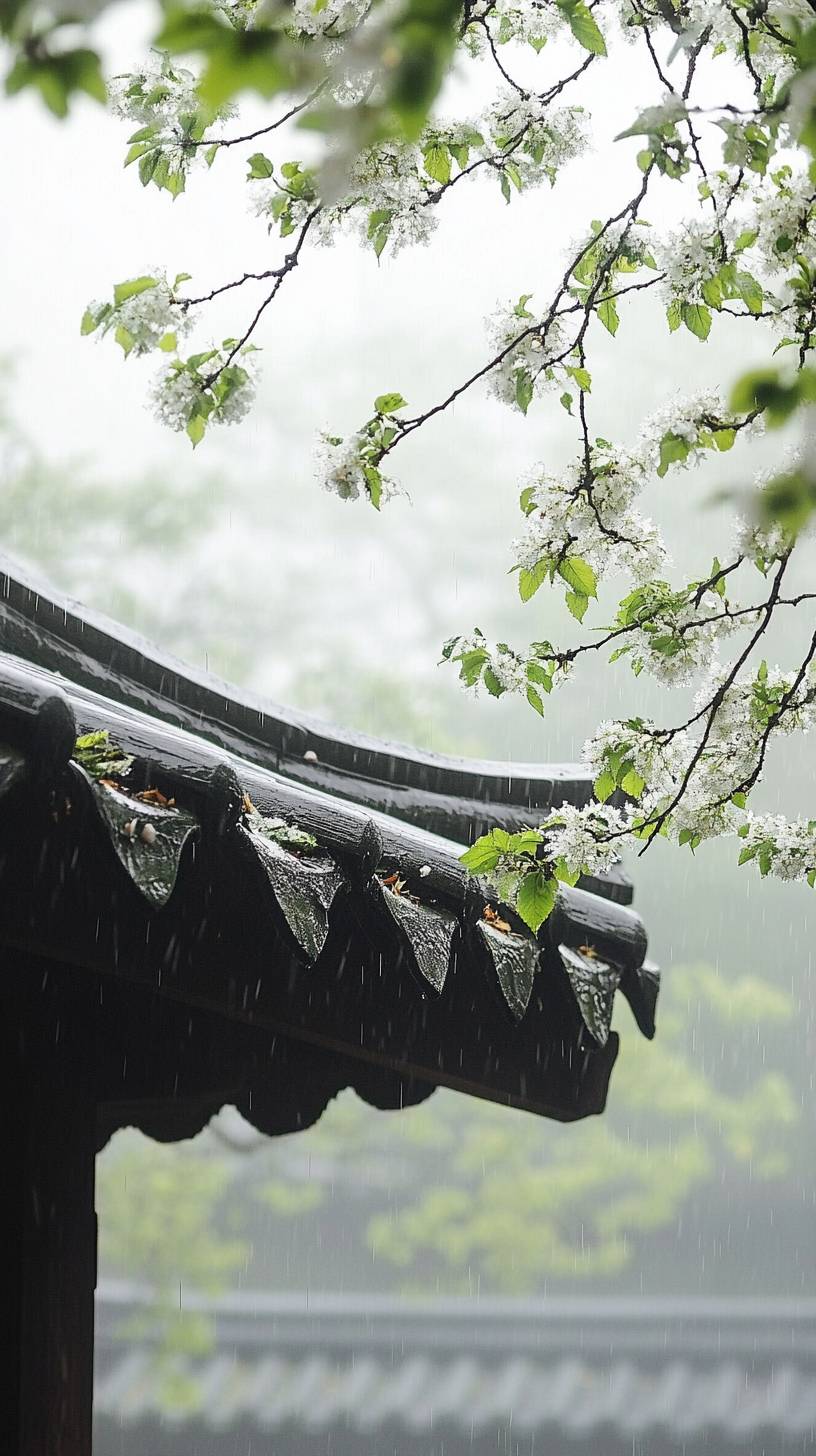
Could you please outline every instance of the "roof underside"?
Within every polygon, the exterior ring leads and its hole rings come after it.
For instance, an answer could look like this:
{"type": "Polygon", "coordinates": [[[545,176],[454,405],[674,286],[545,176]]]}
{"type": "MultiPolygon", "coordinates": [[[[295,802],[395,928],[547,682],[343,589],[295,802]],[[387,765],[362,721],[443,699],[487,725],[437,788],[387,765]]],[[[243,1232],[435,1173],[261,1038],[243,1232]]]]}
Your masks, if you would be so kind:
{"type": "MultiPolygon", "coordinates": [[[[517,827],[535,820],[549,802],[585,801],[592,788],[583,772],[443,759],[346,733],[255,701],[209,677],[191,675],[124,631],[6,577],[0,586],[0,753],[0,888],[8,908],[0,934],[8,951],[84,968],[103,978],[227,1020],[248,1036],[269,1035],[303,1046],[341,1077],[380,1105],[401,1105],[440,1083],[567,1120],[601,1110],[618,1043],[610,1025],[615,990],[622,989],[644,1034],[653,1035],[657,976],[644,962],[646,939],[640,919],[625,904],[631,889],[621,874],[564,893],[537,941],[505,906],[491,922],[484,909],[498,904],[494,888],[465,875],[456,843],[431,831],[443,829],[463,839],[494,823],[517,827]],[[133,761],[119,776],[89,774],[73,757],[76,734],[104,730],[133,761]],[[307,831],[318,843],[307,850],[275,839],[246,809],[246,795],[264,816],[307,831]]],[[[126,1019],[137,1052],[144,1003],[126,1019]]],[[[146,1070],[140,1097],[158,1097],[146,1070]]],[[[306,1108],[294,1109],[295,1125],[303,1125],[306,1108]]]]}

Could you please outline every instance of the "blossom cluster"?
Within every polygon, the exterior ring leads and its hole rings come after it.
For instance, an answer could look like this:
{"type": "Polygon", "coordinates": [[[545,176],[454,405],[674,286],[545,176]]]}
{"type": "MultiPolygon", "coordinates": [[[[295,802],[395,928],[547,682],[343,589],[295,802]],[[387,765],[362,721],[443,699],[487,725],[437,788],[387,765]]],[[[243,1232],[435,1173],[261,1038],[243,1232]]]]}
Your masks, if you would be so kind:
{"type": "Polygon", "coordinates": [[[137,72],[115,77],[110,88],[112,110],[121,118],[137,125],[139,129],[131,135],[126,164],[137,163],[142,184],[152,182],[175,196],[185,189],[187,172],[194,163],[212,163],[215,148],[204,145],[208,128],[218,120],[224,120],[234,113],[234,106],[209,107],[204,104],[199,93],[197,77],[190,71],[176,65],[165,55],[137,72]]]}
{"type": "Polygon", "coordinates": [[[533,571],[543,561],[560,561],[571,555],[585,560],[599,576],[607,567],[624,568],[640,581],[652,576],[664,562],[665,548],[655,525],[634,509],[633,501],[646,480],[642,461],[625,451],[596,446],[592,453],[589,472],[583,459],[574,461],[557,476],[543,471],[533,474],[522,497],[528,512],[524,534],[513,543],[514,561],[525,571],[533,571]]]}
{"type": "Polygon", "coordinates": [[[352,31],[362,20],[368,7],[368,0],[293,0],[289,27],[294,34],[303,39],[325,38],[336,39],[352,31]]]}
{"type": "Polygon", "coordinates": [[[655,240],[654,251],[658,267],[663,275],[661,287],[666,303],[671,305],[676,299],[688,304],[705,304],[707,288],[717,276],[729,255],[729,245],[737,239],[734,221],[703,219],[690,217],[666,236],[655,240]]]}
{"type": "Polygon", "coordinates": [[[141,356],[157,349],[168,351],[176,349],[178,338],[190,332],[195,316],[176,295],[176,289],[184,277],[180,275],[171,289],[164,272],[158,271],[128,280],[115,286],[112,302],[89,304],[83,317],[81,328],[83,335],[98,331],[103,335],[112,332],[126,355],[141,356]]]}
{"type": "Polygon", "coordinates": [[[210,425],[230,425],[239,423],[246,417],[254,402],[256,384],[250,356],[255,352],[252,346],[239,347],[236,341],[229,339],[222,346],[183,359],[177,356],[157,376],[151,389],[151,400],[157,420],[176,432],[186,432],[194,447],[199,443],[210,425]]]}
{"type": "Polygon", "coordinates": [[[755,858],[763,875],[770,873],[783,880],[806,880],[813,887],[816,882],[816,820],[788,820],[782,814],[755,815],[749,812],[746,824],[739,833],[745,844],[739,859],[742,864],[755,858]]]}
{"type": "Polygon", "coordinates": [[[496,308],[487,325],[489,348],[498,361],[491,372],[489,386],[492,394],[500,401],[524,412],[533,396],[556,387],[559,382],[552,365],[567,353],[568,344],[563,326],[556,318],[536,327],[533,314],[527,309],[528,295],[515,304],[509,303],[496,308]]]}
{"type": "MultiPolygon", "coordinates": [[[[706,36],[712,49],[720,48],[732,52],[739,60],[743,60],[746,30],[740,8],[715,0],[682,0],[682,4],[667,7],[663,0],[618,0],[618,13],[624,33],[630,40],[636,40],[644,24],[650,27],[670,25],[673,33],[677,33],[678,19],[682,24],[682,34],[689,44],[706,36]]],[[[790,70],[792,64],[791,47],[783,43],[791,25],[812,23],[812,9],[807,0],[764,0],[757,13],[764,23],[751,30],[751,64],[760,77],[776,76],[781,81],[790,70]]]]}
{"type": "Polygon", "coordinates": [[[581,107],[553,108],[535,96],[522,95],[515,89],[508,87],[497,96],[486,117],[483,125],[492,145],[481,148],[483,156],[498,152],[513,159],[515,170],[512,180],[518,190],[540,184],[545,178],[554,181],[558,170],[584,152],[587,142],[586,120],[581,107]]]}
{"type": "Polygon", "coordinates": [[[375,242],[378,228],[385,232],[392,252],[396,253],[405,247],[427,244],[438,226],[438,214],[427,205],[433,181],[423,171],[422,153],[418,145],[387,140],[361,152],[351,164],[346,193],[321,219],[319,237],[329,244],[336,235],[338,225],[350,219],[362,241],[375,242]]]}
{"type": "Polygon", "coordinates": [[[323,432],[320,436],[316,451],[316,474],[324,490],[345,502],[367,497],[376,508],[399,493],[399,486],[379,469],[379,464],[384,449],[392,437],[393,427],[381,416],[375,416],[361,429],[346,439],[323,432]]]}
{"type": "MultiPolygon", "coordinates": [[[[405,247],[427,244],[438,226],[437,202],[441,191],[466,170],[482,165],[497,175],[507,201],[513,188],[520,191],[555,178],[560,168],[583,149],[586,137],[580,108],[550,108],[534,97],[523,97],[509,87],[493,104],[483,121],[473,122],[462,120],[428,129],[414,142],[383,140],[360,150],[342,170],[342,180],[331,180],[332,167],[325,168],[321,179],[331,203],[324,207],[317,231],[318,240],[331,244],[336,238],[338,227],[352,225],[362,240],[381,252],[387,243],[394,254],[405,247]]],[[[273,195],[268,195],[260,210],[268,211],[273,195]]]]}
{"type": "Polygon", "coordinates": [[[612,805],[595,802],[579,807],[566,803],[541,826],[548,858],[563,861],[571,874],[587,874],[602,873],[612,867],[620,858],[620,842],[629,830],[631,823],[631,813],[612,805]]]}
{"type": "MultiPolygon", "coordinates": [[[[502,45],[514,41],[528,45],[539,51],[553,35],[564,29],[566,22],[564,14],[556,5],[524,2],[526,0],[483,0],[475,7],[472,19],[476,22],[486,20],[495,42],[502,45]]],[[[469,33],[472,44],[480,48],[484,40],[484,32],[477,24],[473,24],[469,33]]]]}
{"type": "Polygon", "coordinates": [[[621,646],[616,649],[613,658],[627,656],[636,675],[644,671],[665,686],[673,687],[690,682],[711,662],[717,643],[736,629],[737,623],[726,611],[717,591],[706,591],[700,599],[693,588],[675,590],[665,581],[651,580],[637,588],[621,603],[615,625],[624,632],[621,646]]]}

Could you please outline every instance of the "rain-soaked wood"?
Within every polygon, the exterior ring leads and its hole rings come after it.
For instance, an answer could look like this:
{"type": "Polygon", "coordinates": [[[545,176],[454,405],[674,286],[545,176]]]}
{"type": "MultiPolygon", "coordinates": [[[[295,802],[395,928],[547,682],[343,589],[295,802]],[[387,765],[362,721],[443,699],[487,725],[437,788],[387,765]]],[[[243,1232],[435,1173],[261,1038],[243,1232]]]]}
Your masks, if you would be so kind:
{"type": "Polygon", "coordinates": [[[2,1291],[0,1298],[0,1425],[3,1456],[90,1456],[93,1371],[93,1304],[96,1268],[96,1224],[94,1211],[95,1107],[92,1082],[92,987],[89,979],[81,978],[69,998],[55,995],[46,975],[16,977],[7,966],[0,987],[1,1041],[0,1075],[3,1115],[3,1189],[0,1204],[2,1291]]]}
{"type": "MultiPolygon", "coordinates": [[[[381,864],[411,877],[431,869],[427,889],[459,910],[472,892],[472,882],[459,861],[457,846],[435,834],[301,784],[245,759],[230,759],[209,741],[70,683],[66,684],[65,702],[74,713],[80,731],[106,727],[121,746],[136,757],[137,781],[157,784],[210,820],[216,816],[224,829],[235,823],[242,790],[248,792],[262,811],[296,821],[343,861],[354,876],[368,875],[381,864]]],[[[626,889],[617,876],[609,895],[562,889],[555,938],[576,946],[596,936],[606,949],[613,940],[618,951],[610,958],[625,967],[640,965],[645,954],[646,936],[640,918],[620,903],[626,889]]],[[[50,718],[58,718],[55,696],[61,692],[53,675],[8,658],[2,658],[3,691],[0,697],[0,737],[11,727],[18,735],[17,700],[21,694],[39,695],[50,718]],[[7,697],[6,683],[16,686],[11,699],[7,697]]],[[[594,880],[592,889],[603,889],[602,882],[594,880]]],[[[480,897],[490,899],[489,886],[480,897]]],[[[552,925],[546,933],[553,940],[552,925]]]]}
{"type": "Polygon", "coordinates": [[[44,798],[23,786],[5,797],[0,818],[0,881],[4,902],[0,942],[61,963],[137,985],[249,1026],[256,1025],[365,1064],[568,1120],[603,1110],[618,1038],[599,1049],[588,1040],[556,953],[546,956],[524,1021],[514,1023],[465,924],[442,992],[438,996],[422,983],[398,934],[384,939],[382,918],[375,918],[367,884],[353,884],[332,910],[329,938],[315,966],[306,965],[264,880],[262,867],[238,854],[233,835],[204,837],[182,865],[179,886],[164,910],[151,909],[112,854],[105,830],[85,793],[44,798]]]}
{"type": "Polygon", "coordinates": [[[0,573],[0,643],[7,651],[63,674],[75,685],[102,693],[132,707],[202,734],[224,749],[282,772],[289,778],[466,842],[498,824],[513,830],[564,801],[580,805],[592,796],[592,777],[582,765],[535,765],[464,759],[417,750],[331,725],[310,715],[267,701],[163,654],[137,634],[52,591],[44,593],[10,570],[0,573]]]}

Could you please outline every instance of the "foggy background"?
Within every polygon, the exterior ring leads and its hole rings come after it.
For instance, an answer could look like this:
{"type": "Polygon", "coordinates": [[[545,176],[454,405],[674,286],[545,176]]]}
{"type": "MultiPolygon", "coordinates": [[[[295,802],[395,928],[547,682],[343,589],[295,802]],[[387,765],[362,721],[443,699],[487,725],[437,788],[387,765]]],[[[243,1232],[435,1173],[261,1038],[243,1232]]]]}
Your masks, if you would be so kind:
{"type": "MultiPolygon", "coordinates": [[[[444,201],[432,246],[380,260],[351,240],[308,252],[261,326],[259,404],[241,427],[211,431],[198,451],[154,421],[145,403],[155,361],[125,361],[115,344],[79,338],[81,312],[119,281],[158,266],[191,273],[196,295],[285,251],[248,212],[244,146],[192,179],[175,203],[121,168],[129,127],[82,101],[58,124],[31,98],[0,102],[7,144],[3,151],[0,542],[54,583],[201,667],[341,722],[425,747],[510,760],[573,761],[599,719],[633,711],[676,716],[684,702],[601,660],[587,662],[538,719],[524,703],[466,696],[438,660],[441,641],[478,624],[492,639],[572,638],[576,628],[555,592],[520,607],[510,567],[521,476],[537,462],[567,462],[576,447],[577,429],[553,396],[533,405],[526,421],[476,389],[396,452],[391,464],[410,495],[376,512],[324,495],[314,477],[313,446],[321,427],[343,434],[363,423],[378,392],[399,389],[417,412],[433,403],[488,357],[483,319],[523,291],[546,300],[568,244],[633,193],[635,142],[608,143],[655,94],[634,53],[619,49],[609,66],[593,66],[584,98],[597,117],[598,147],[549,186],[505,206],[495,184],[461,185],[444,201]]],[[[619,997],[622,1050],[603,1121],[565,1129],[445,1093],[403,1115],[378,1114],[346,1095],[312,1133],[263,1145],[233,1123],[169,1151],[122,1133],[99,1159],[102,1274],[180,1289],[212,1281],[216,1289],[367,1290],[405,1294],[671,1293],[785,1295],[814,1294],[812,1093],[814,897],[806,888],[760,882],[731,844],[703,845],[695,856],[657,844],[630,868],[653,957],[666,971],[655,1044],[644,1045],[619,997]],[[177,1229],[167,1210],[195,1186],[200,1226],[177,1229]],[[157,1271],[155,1226],[164,1220],[165,1264],[157,1271]],[[539,1195],[542,1171],[555,1191],[546,1210],[539,1195]],[[480,1232],[468,1224],[473,1207],[485,1214],[480,1232]]],[[[687,333],[670,338],[657,300],[624,301],[617,340],[595,327],[590,344],[593,431],[630,444],[644,418],[673,392],[727,380],[769,352],[760,327],[722,319],[705,347],[687,333]]],[[[710,501],[719,488],[742,489],[783,447],[776,435],[661,481],[645,507],[663,526],[677,574],[700,575],[730,539],[729,510],[710,501]]],[[[775,757],[757,801],[795,814],[814,801],[813,749],[805,739],[775,757]]],[[[118,6],[100,29],[113,71],[139,60],[150,11],[138,4],[118,6]]],[[[204,313],[197,339],[239,333],[260,298],[247,286],[204,313]]],[[[480,72],[454,81],[453,99],[478,111],[487,93],[480,72]]],[[[768,654],[783,665],[797,660],[798,634],[792,618],[768,654]]],[[[672,187],[662,187],[648,215],[661,228],[679,206],[672,187]]],[[[307,155],[311,142],[296,132],[273,148],[280,161],[307,155]]],[[[611,582],[586,624],[607,622],[620,593],[611,582]]],[[[247,130],[269,115],[250,101],[240,113],[247,130]]],[[[536,73],[558,75],[558,54],[548,46],[536,73]]]]}

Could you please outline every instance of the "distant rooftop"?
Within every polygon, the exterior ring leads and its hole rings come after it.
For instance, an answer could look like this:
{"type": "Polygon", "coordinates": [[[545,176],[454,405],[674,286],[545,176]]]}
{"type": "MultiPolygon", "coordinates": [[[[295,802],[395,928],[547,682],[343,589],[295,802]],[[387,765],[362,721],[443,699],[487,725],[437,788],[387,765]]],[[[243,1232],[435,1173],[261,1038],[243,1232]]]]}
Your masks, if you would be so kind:
{"type": "Polygon", "coordinates": [[[406,1300],[358,1295],[234,1295],[211,1301],[192,1298],[184,1304],[213,1317],[213,1352],[181,1366],[189,1383],[183,1409],[174,1404],[166,1369],[157,1361],[149,1333],[123,1342],[116,1336],[124,1318],[145,1307],[143,1294],[129,1286],[104,1283],[98,1294],[96,1411],[99,1455],[143,1451],[214,1456],[277,1452],[441,1453],[445,1456],[585,1452],[614,1456],[619,1452],[764,1453],[810,1450],[816,1435],[816,1300],[680,1299],[406,1300]]]}

